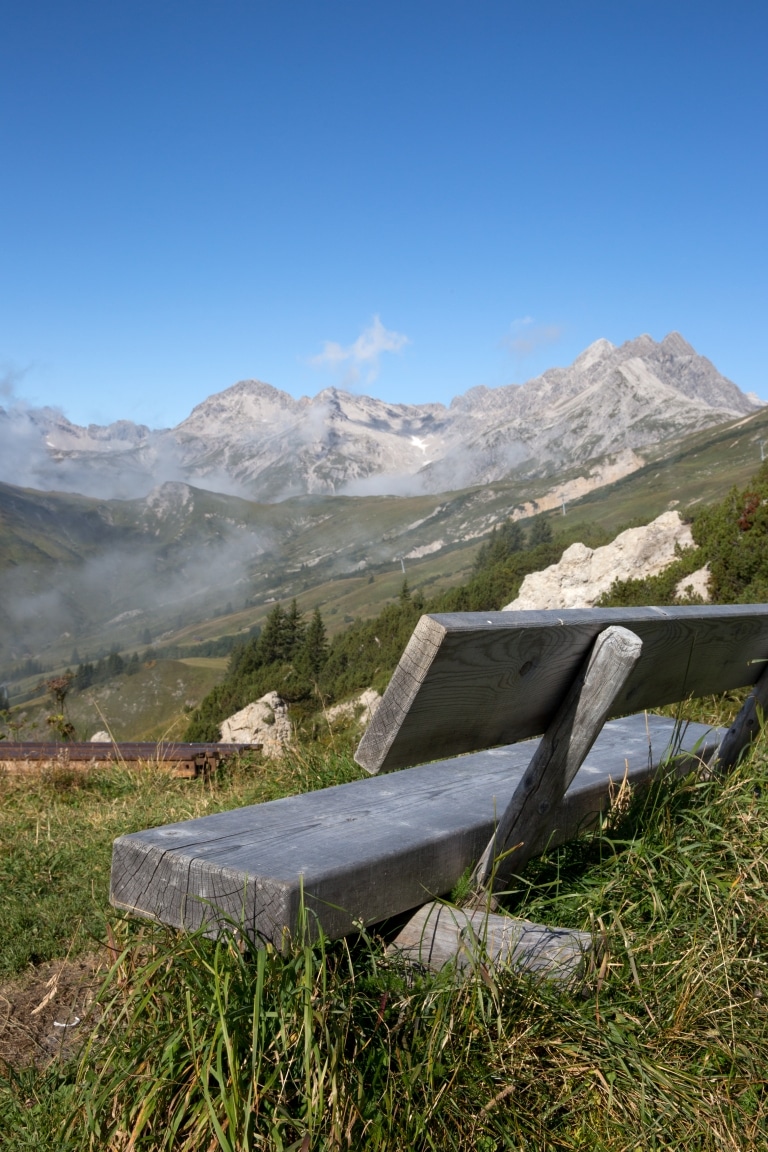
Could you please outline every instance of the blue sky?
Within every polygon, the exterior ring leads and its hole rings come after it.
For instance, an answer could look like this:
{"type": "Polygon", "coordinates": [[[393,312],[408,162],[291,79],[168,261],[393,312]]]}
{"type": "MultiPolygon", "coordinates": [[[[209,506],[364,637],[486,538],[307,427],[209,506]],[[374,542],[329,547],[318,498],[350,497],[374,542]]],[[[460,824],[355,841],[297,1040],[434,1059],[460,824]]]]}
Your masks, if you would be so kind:
{"type": "Polygon", "coordinates": [[[645,331],[658,340],[675,328],[743,388],[768,398],[765,349],[768,164],[766,147],[768,6],[755,0],[727,5],[706,0],[388,1],[342,0],[101,0],[4,4],[0,22],[0,380],[0,403],[54,404],[79,423],[126,417],[158,427],[176,423],[206,396],[244,378],[257,377],[299,396],[335,383],[399,402],[447,401],[469,387],[522,381],[555,364],[566,364],[599,336],[620,343],[645,331]]]}

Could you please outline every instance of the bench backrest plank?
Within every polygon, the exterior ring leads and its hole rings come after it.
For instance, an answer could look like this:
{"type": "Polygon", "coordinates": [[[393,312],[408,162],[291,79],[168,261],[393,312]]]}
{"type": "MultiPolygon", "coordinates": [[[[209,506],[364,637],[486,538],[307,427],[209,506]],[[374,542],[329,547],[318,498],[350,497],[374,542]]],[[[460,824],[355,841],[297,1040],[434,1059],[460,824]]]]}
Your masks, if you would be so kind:
{"type": "Polygon", "coordinates": [[[357,751],[356,761],[373,774],[517,741],[543,733],[555,714],[597,635],[610,625],[623,625],[642,639],[644,652],[610,710],[614,716],[754,684],[768,661],[768,605],[658,607],[654,608],[562,610],[518,612],[438,614],[421,618],[357,751]]]}

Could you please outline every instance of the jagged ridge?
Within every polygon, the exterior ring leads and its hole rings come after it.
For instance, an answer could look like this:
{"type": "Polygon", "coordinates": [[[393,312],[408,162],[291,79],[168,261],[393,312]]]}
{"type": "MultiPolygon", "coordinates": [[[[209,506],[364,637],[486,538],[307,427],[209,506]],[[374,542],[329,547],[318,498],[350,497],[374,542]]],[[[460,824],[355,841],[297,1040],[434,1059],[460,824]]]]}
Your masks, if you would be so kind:
{"type": "Polygon", "coordinates": [[[48,408],[27,416],[46,446],[38,470],[48,483],[28,481],[34,487],[53,487],[120,496],[143,494],[160,481],[177,480],[196,482],[209,489],[274,500],[302,494],[355,494],[441,492],[513,477],[537,478],[629,450],[636,452],[752,410],[760,403],[745,394],[675,332],[657,344],[648,334],[617,347],[602,338],[590,346],[569,367],[552,369],[522,385],[472,389],[445,406],[393,404],[331,388],[298,400],[262,381],[242,381],[202,402],[174,429],[156,431],[122,420],[106,427],[80,428],[48,408]]]}

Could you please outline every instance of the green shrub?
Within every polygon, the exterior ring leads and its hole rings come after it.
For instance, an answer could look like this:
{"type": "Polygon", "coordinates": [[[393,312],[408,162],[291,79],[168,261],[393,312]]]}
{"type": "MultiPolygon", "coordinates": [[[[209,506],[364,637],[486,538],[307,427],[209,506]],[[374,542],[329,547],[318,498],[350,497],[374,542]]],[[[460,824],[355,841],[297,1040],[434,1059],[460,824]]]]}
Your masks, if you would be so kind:
{"type": "Polygon", "coordinates": [[[693,536],[710,565],[710,588],[713,599],[720,603],[761,602],[768,598],[768,463],[766,462],[744,490],[733,488],[721,503],[702,510],[693,522],[693,536]]]}
{"type": "Polygon", "coordinates": [[[709,595],[714,603],[760,603],[768,601],[768,463],[766,463],[742,491],[734,487],[720,503],[698,510],[693,517],[692,532],[696,547],[682,552],[678,560],[657,576],[615,582],[598,603],[602,606],[626,606],[668,604],[685,599],[676,596],[676,586],[685,576],[708,563],[710,572],[709,595]]]}

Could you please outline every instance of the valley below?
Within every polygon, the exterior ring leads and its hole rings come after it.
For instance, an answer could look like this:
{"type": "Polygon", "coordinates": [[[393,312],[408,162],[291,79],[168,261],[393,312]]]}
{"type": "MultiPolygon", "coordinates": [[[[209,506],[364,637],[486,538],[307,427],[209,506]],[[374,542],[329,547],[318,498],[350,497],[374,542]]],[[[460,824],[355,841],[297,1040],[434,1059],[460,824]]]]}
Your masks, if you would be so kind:
{"type": "MultiPolygon", "coordinates": [[[[459,444],[443,440],[443,460],[426,463],[418,445],[405,491],[391,492],[393,473],[369,471],[365,484],[383,488],[373,493],[352,483],[356,452],[383,466],[366,438],[378,421],[378,437],[427,440],[415,431],[415,413],[390,410],[386,420],[368,397],[352,397],[336,430],[335,450],[346,471],[344,483],[313,492],[308,478],[290,483],[305,490],[265,501],[260,481],[248,478],[220,440],[245,403],[276,404],[271,434],[286,437],[285,411],[306,415],[309,402],[278,402],[260,386],[255,391],[239,385],[198,407],[190,420],[219,462],[219,485],[240,491],[210,491],[200,444],[183,478],[159,480],[144,494],[121,498],[0,483],[0,678],[12,706],[44,710],[40,681],[84,662],[141,656],[139,672],[89,690],[95,707],[76,722],[88,729],[97,703],[119,739],[156,738],[180,731],[186,714],[222,676],[232,644],[259,629],[275,603],[293,600],[306,617],[319,607],[330,637],[396,601],[403,580],[428,599],[469,580],[478,549],[491,532],[511,519],[524,527],[544,517],[563,549],[575,541],[606,542],[624,527],[647,523],[671,507],[689,513],[746,481],[759,464],[768,435],[768,410],[738,391],[676,334],[657,345],[646,336],[619,349],[599,340],[568,369],[555,369],[527,385],[453,402],[476,430],[459,444]],[[534,416],[568,413],[569,430],[551,434],[550,448],[513,465],[500,449],[489,474],[489,445],[495,436],[497,448],[527,403],[534,416]],[[574,435],[572,429],[605,423],[606,397],[625,414],[621,437],[615,430],[610,441],[574,435]],[[451,455],[476,461],[469,473],[458,465],[445,489],[430,490],[446,478],[451,455]]],[[[115,425],[110,437],[91,429],[78,450],[50,434],[43,475],[50,481],[66,480],[76,460],[83,489],[112,470],[148,436],[120,426],[122,449],[114,448],[115,425]]],[[[261,442],[250,424],[248,451],[258,457],[261,442]]],[[[334,439],[324,432],[316,461],[334,439]]],[[[150,469],[144,482],[159,479],[150,469]]]]}

